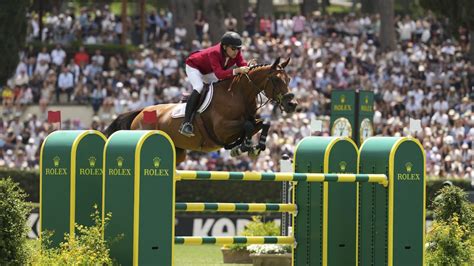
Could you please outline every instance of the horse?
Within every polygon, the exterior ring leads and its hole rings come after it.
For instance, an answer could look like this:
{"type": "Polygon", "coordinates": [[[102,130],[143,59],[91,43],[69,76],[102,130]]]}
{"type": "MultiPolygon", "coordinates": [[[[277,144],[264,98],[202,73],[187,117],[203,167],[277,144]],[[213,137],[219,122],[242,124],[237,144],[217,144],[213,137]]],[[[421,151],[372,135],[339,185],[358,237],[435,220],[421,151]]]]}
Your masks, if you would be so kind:
{"type": "Polygon", "coordinates": [[[114,132],[120,130],[161,130],[167,133],[173,141],[175,146],[177,164],[185,160],[187,150],[206,152],[216,151],[224,147],[228,149],[233,148],[232,154],[236,155],[247,151],[250,155],[257,156],[265,147],[266,136],[270,125],[256,119],[257,109],[272,101],[282,110],[288,113],[294,112],[297,105],[293,94],[289,90],[288,84],[290,79],[284,68],[288,65],[290,58],[280,64],[280,58],[276,58],[273,64],[264,64],[251,66],[247,74],[241,74],[229,79],[222,80],[213,84],[214,90],[210,104],[202,113],[197,113],[193,122],[195,130],[195,136],[189,137],[180,134],[178,130],[183,118],[172,118],[171,114],[177,104],[159,104],[121,114],[108,126],[104,133],[108,137],[114,132]],[[156,118],[154,123],[145,123],[143,115],[147,112],[156,112],[156,118]],[[251,137],[262,130],[258,146],[252,147],[251,137]],[[263,103],[262,91],[268,101],[263,103]]]}

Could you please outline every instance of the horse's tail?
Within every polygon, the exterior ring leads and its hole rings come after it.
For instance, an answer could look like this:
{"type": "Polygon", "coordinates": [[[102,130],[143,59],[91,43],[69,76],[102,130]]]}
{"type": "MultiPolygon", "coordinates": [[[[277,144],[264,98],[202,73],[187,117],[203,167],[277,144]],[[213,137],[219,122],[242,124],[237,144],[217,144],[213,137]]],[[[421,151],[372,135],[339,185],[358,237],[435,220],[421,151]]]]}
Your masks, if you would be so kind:
{"type": "Polygon", "coordinates": [[[113,120],[111,124],[107,127],[103,133],[107,138],[115,132],[119,130],[129,130],[134,119],[142,110],[141,108],[140,110],[136,110],[120,114],[115,120],[113,120]]]}

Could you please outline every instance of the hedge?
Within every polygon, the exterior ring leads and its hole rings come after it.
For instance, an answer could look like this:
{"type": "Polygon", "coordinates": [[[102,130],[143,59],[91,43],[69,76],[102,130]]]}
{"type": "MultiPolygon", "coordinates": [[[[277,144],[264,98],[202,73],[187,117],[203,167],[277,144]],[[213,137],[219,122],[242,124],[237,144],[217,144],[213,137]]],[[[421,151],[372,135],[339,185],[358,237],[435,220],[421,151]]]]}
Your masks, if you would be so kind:
{"type": "MultiPolygon", "coordinates": [[[[73,58],[76,52],[78,52],[80,46],[84,46],[85,49],[89,54],[92,57],[97,49],[101,50],[103,56],[107,58],[113,55],[120,54],[125,56],[130,53],[138,50],[138,47],[133,45],[109,44],[83,44],[80,42],[72,42],[69,44],[61,46],[65,51],[69,58],[73,58]]],[[[36,41],[32,42],[28,42],[27,46],[31,46],[36,53],[40,52],[43,47],[47,47],[48,51],[52,51],[56,46],[55,42],[48,44],[36,41]]]]}

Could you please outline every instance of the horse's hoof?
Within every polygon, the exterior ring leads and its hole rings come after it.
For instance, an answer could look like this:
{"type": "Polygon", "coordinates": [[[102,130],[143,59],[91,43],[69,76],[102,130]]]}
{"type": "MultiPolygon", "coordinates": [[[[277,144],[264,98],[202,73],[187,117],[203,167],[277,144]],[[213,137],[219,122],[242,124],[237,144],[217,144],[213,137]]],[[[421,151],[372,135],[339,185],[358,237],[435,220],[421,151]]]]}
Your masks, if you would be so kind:
{"type": "Polygon", "coordinates": [[[259,156],[261,152],[261,150],[259,149],[253,149],[249,151],[248,154],[249,158],[253,160],[257,159],[259,156]]]}
{"type": "Polygon", "coordinates": [[[240,155],[241,153],[241,151],[239,147],[235,147],[231,149],[230,154],[231,157],[236,157],[240,155]]]}

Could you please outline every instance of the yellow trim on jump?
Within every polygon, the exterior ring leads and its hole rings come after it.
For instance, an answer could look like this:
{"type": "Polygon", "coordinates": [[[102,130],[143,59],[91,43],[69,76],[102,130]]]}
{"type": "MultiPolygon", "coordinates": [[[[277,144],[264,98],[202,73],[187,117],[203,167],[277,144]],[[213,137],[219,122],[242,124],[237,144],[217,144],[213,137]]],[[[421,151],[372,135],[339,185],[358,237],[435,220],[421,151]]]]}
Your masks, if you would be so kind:
{"type": "MultiPolygon", "coordinates": [[[[140,199],[140,168],[141,170],[140,161],[140,153],[145,142],[150,136],[155,135],[159,135],[165,137],[169,142],[172,147],[173,153],[173,173],[176,173],[175,165],[176,159],[176,155],[173,142],[169,136],[164,131],[155,130],[146,133],[140,137],[135,148],[134,169],[134,201],[133,234],[133,265],[139,265],[139,235],[140,199]]],[[[171,253],[172,261],[171,265],[174,265],[174,244],[171,248],[171,253]]],[[[175,202],[175,185],[173,184],[173,196],[172,202],[175,202]]],[[[173,204],[171,217],[175,217],[175,209],[173,204]]],[[[174,237],[174,226],[172,226],[172,237],[174,237]]],[[[172,182],[175,182],[174,178],[172,182]]]]}
{"type": "Polygon", "coordinates": [[[40,219],[39,230],[38,234],[40,241],[42,238],[42,233],[43,229],[42,227],[43,223],[42,220],[43,216],[42,212],[43,206],[43,163],[43,157],[44,147],[45,147],[49,137],[53,134],[54,134],[54,132],[46,136],[41,147],[40,154],[40,162],[39,160],[40,168],[40,189],[39,193],[40,199],[40,204],[39,213],[40,219]]]}
{"type": "Polygon", "coordinates": [[[419,147],[422,152],[423,160],[423,203],[422,230],[423,235],[422,252],[423,261],[422,265],[425,265],[425,244],[426,212],[426,154],[424,149],[418,139],[408,136],[410,137],[404,137],[399,140],[394,144],[389,156],[389,174],[390,172],[389,181],[389,201],[388,224],[388,266],[393,266],[393,236],[394,230],[393,226],[394,218],[394,190],[395,178],[393,175],[394,171],[394,167],[395,155],[398,148],[403,142],[409,141],[413,141],[419,147]]]}
{"type": "Polygon", "coordinates": [[[70,237],[73,238],[75,237],[75,223],[76,215],[75,217],[76,207],[76,178],[77,156],[77,150],[81,141],[87,136],[92,135],[96,135],[100,137],[105,141],[107,140],[104,134],[99,131],[95,130],[86,130],[77,136],[73,142],[71,149],[71,161],[70,165],[71,167],[70,191],[70,237]]]}

